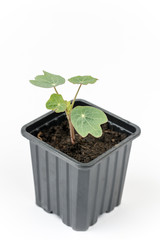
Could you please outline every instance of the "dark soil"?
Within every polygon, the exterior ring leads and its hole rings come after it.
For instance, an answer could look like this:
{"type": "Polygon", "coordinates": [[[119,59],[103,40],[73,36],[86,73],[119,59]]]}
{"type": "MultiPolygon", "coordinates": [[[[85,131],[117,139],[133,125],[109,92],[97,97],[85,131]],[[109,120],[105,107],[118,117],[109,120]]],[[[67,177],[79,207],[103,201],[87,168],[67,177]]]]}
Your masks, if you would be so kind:
{"type": "Polygon", "coordinates": [[[115,131],[112,126],[108,123],[103,124],[102,127],[103,131],[103,135],[99,138],[94,137],[89,134],[87,137],[83,138],[76,132],[75,133],[76,141],[75,145],[71,144],[68,124],[67,120],[64,120],[60,125],[54,126],[43,127],[37,135],[38,138],[43,141],[49,144],[55,148],[61,151],[75,159],[81,162],[85,163],[89,162],[108,150],[125,139],[128,135],[127,133],[121,131],[115,131]]]}

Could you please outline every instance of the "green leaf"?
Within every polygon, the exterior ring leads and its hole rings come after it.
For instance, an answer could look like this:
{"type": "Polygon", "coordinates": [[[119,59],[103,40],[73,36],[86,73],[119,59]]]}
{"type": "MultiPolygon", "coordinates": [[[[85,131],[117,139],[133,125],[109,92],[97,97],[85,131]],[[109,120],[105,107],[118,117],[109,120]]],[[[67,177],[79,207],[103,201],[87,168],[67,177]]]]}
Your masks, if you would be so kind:
{"type": "Polygon", "coordinates": [[[39,75],[35,77],[35,80],[30,80],[30,84],[31,83],[36,86],[46,88],[50,88],[55,87],[57,86],[65,83],[65,79],[62,77],[61,76],[52,74],[45,71],[43,71],[44,73],[44,75],[39,75]]]}
{"type": "Polygon", "coordinates": [[[73,77],[69,79],[68,80],[68,81],[74,84],[83,84],[84,85],[91,84],[95,83],[98,79],[94,78],[90,76],[75,76],[77,77],[73,77]]]}
{"type": "Polygon", "coordinates": [[[74,108],[71,113],[71,120],[73,125],[75,129],[82,137],[86,137],[89,133],[95,137],[100,137],[102,134],[102,129],[100,125],[108,121],[108,120],[104,112],[96,108],[88,106],[78,106],[74,108]]]}
{"type": "Polygon", "coordinates": [[[63,112],[65,111],[67,106],[66,105],[66,101],[64,101],[64,100],[60,94],[53,94],[49,97],[51,98],[47,101],[46,106],[47,109],[50,109],[56,112],[57,113],[63,112]]]}

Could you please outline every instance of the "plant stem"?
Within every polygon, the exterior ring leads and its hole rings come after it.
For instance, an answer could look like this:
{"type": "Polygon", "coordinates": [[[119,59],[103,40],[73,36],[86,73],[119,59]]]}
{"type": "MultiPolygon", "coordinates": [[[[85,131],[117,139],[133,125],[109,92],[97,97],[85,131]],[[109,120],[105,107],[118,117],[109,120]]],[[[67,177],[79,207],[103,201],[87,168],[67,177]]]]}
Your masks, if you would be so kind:
{"type": "Polygon", "coordinates": [[[65,115],[67,115],[67,117],[69,125],[70,132],[71,142],[73,144],[75,144],[75,134],[73,125],[72,125],[70,113],[65,115]]]}
{"type": "Polygon", "coordinates": [[[54,89],[56,93],[57,95],[58,93],[58,92],[55,86],[54,89]]]}
{"type": "Polygon", "coordinates": [[[71,107],[68,113],[66,110],[66,113],[69,125],[70,132],[71,142],[73,144],[75,144],[75,133],[74,128],[71,121],[71,112],[75,102],[77,96],[82,85],[81,83],[80,85],[73,100],[71,107]]]}
{"type": "Polygon", "coordinates": [[[81,83],[77,91],[71,106],[71,110],[73,108],[76,98],[82,85],[81,83]]]}

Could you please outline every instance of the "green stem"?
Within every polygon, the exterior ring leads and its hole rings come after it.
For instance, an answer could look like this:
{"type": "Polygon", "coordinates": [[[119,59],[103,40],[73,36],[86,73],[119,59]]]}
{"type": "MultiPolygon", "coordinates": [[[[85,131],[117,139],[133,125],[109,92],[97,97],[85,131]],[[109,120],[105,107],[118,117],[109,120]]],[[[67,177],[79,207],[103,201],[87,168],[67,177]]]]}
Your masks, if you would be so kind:
{"type": "Polygon", "coordinates": [[[73,125],[72,125],[70,113],[68,114],[66,113],[69,125],[70,135],[72,145],[73,144],[75,144],[75,134],[73,125]]]}
{"type": "Polygon", "coordinates": [[[71,121],[71,112],[75,102],[77,96],[82,85],[81,83],[80,85],[73,100],[72,104],[68,112],[67,110],[66,113],[69,125],[70,133],[71,143],[74,144],[75,144],[75,135],[74,128],[71,121]]]}
{"type": "Polygon", "coordinates": [[[71,106],[71,110],[73,108],[74,104],[80,89],[82,85],[81,83],[77,91],[71,106]]]}
{"type": "Polygon", "coordinates": [[[55,86],[54,89],[56,93],[57,95],[58,93],[58,92],[55,86]]]}

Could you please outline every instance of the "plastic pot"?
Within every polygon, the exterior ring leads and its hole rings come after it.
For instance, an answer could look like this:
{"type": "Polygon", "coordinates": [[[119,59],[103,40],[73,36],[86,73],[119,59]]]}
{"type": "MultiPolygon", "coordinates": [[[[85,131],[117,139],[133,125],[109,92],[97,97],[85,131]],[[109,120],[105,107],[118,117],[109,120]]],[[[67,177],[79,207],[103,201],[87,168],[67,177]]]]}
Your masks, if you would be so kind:
{"type": "Polygon", "coordinates": [[[87,105],[96,107],[104,111],[109,119],[109,123],[114,128],[128,133],[128,137],[112,148],[95,159],[88,163],[81,163],[37,138],[36,135],[43,126],[51,124],[60,124],[64,117],[64,113],[58,114],[52,111],[27,124],[22,127],[22,135],[30,141],[31,154],[35,189],[36,204],[48,212],[57,214],[67,226],[71,226],[74,230],[83,231],[87,230],[89,226],[93,225],[97,220],[98,216],[103,213],[112,211],[116,206],[120,205],[122,196],[128,162],[132,141],[135,138],[140,135],[140,128],[137,126],[115,115],[84,100],[77,100],[75,104],[84,106],[87,105]]]}

